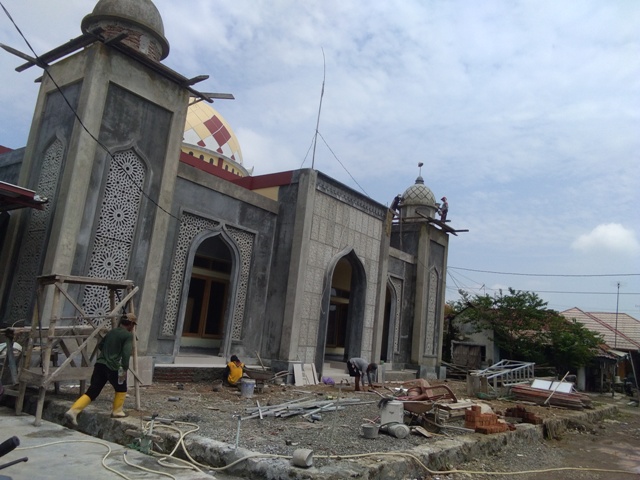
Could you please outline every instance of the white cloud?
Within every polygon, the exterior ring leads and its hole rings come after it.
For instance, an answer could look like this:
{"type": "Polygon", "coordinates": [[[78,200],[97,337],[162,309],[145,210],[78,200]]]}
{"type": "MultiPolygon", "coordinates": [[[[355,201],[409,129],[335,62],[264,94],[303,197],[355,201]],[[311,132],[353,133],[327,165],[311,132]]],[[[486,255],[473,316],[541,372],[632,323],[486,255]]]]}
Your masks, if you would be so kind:
{"type": "Polygon", "coordinates": [[[598,252],[603,250],[615,253],[628,254],[637,254],[640,250],[640,245],[634,231],[630,230],[619,224],[615,223],[597,225],[591,232],[579,236],[571,245],[573,249],[586,253],[598,252]]]}

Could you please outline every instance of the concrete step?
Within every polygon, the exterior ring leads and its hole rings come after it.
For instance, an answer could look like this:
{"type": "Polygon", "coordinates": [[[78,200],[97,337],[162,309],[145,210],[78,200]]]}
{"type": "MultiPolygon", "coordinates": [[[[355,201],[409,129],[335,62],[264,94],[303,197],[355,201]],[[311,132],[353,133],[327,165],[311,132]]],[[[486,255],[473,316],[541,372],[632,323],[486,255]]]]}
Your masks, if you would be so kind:
{"type": "MultiPolygon", "coordinates": [[[[417,377],[417,371],[413,370],[388,370],[385,368],[384,376],[386,381],[406,381],[415,380],[417,377]]],[[[379,370],[378,375],[378,379],[381,380],[381,374],[379,370]]]]}
{"type": "MultiPolygon", "coordinates": [[[[417,371],[413,370],[394,370],[389,368],[390,364],[379,365],[378,376],[378,382],[382,381],[382,374],[381,370],[384,369],[384,381],[409,381],[417,378],[417,371]]],[[[349,380],[350,377],[346,368],[346,363],[339,363],[337,368],[333,366],[337,362],[324,363],[323,367],[322,376],[327,377],[331,377],[337,384],[342,380],[349,380]]],[[[349,381],[353,382],[353,378],[349,381]]]]}

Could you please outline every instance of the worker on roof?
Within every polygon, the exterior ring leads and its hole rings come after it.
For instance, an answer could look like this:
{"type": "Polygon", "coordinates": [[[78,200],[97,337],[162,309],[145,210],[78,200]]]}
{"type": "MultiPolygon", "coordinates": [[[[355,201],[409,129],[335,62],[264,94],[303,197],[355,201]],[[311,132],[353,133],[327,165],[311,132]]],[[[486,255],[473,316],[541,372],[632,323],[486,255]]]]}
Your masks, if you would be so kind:
{"type": "Polygon", "coordinates": [[[440,221],[442,222],[446,222],[448,211],[448,202],[446,197],[442,197],[441,200],[443,202],[440,206],[438,210],[438,213],[439,211],[441,217],[440,221]]]}

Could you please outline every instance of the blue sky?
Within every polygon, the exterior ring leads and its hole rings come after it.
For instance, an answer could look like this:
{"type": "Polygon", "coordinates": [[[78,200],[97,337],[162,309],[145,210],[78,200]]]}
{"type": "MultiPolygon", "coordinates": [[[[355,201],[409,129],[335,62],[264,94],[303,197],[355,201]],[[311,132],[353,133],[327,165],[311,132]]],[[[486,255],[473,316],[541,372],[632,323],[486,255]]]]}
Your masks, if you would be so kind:
{"type": "MultiPolygon", "coordinates": [[[[234,93],[236,101],[217,101],[213,106],[229,121],[241,143],[245,165],[259,174],[311,166],[310,146],[315,130],[323,72],[323,50],[326,61],[326,84],[314,167],[386,205],[414,182],[423,161],[422,175],[438,199],[445,194],[449,198],[451,226],[471,231],[451,238],[447,298],[457,298],[456,288],[491,294],[504,287],[535,291],[557,311],[576,306],[587,311],[615,311],[617,299],[619,310],[640,318],[640,3],[636,1],[411,1],[361,2],[354,1],[156,0],[172,50],[165,63],[186,76],[211,75],[199,90],[234,93]],[[535,274],[539,276],[494,274],[488,272],[535,274]]],[[[1,0],[39,54],[80,34],[80,20],[94,8],[94,0],[1,0]]],[[[22,61],[0,50],[0,144],[15,148],[25,145],[37,93],[36,68],[19,74],[13,70],[22,61]]],[[[0,11],[0,42],[27,52],[27,47],[0,11]]]]}

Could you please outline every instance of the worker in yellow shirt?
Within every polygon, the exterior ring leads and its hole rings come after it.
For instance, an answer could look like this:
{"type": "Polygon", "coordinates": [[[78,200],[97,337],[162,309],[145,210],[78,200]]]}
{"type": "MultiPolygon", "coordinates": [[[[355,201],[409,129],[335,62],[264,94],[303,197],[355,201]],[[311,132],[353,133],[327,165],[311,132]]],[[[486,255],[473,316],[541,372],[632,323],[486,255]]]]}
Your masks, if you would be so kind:
{"type": "Polygon", "coordinates": [[[239,386],[239,383],[243,375],[243,368],[246,366],[239,359],[236,355],[231,355],[230,362],[226,365],[224,376],[224,380],[228,385],[233,386],[239,386]]]}

